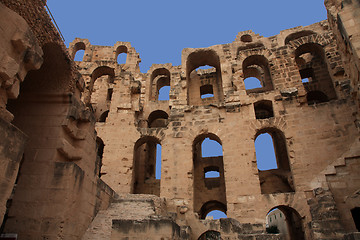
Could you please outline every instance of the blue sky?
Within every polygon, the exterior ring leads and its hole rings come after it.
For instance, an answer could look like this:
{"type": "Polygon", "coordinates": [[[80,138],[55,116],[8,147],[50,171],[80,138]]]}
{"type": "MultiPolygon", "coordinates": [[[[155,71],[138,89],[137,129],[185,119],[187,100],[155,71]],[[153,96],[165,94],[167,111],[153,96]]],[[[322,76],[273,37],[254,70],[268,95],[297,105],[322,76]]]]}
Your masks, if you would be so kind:
{"type": "MultiPolygon", "coordinates": [[[[105,0],[101,1],[91,0],[48,0],[48,5],[64,37],[66,46],[77,37],[89,39],[90,43],[94,45],[105,45],[112,46],[118,41],[130,42],[139,54],[142,60],[140,66],[141,72],[147,72],[152,64],[159,63],[171,63],[175,65],[181,65],[181,52],[183,48],[193,48],[206,47],[218,44],[224,44],[232,42],[240,31],[250,30],[265,37],[276,35],[282,30],[299,26],[305,26],[326,19],[326,10],[322,0],[304,0],[300,1],[286,0],[269,1],[265,0],[254,0],[250,1],[232,0],[217,1],[211,0],[191,0],[173,1],[169,0],[133,1],[105,0]]],[[[255,145],[257,152],[259,148],[264,153],[257,153],[257,159],[265,158],[265,166],[259,165],[259,168],[274,168],[274,165],[266,165],[274,155],[272,147],[271,137],[260,135],[255,145]]]]}
{"type": "Polygon", "coordinates": [[[326,19],[326,11],[322,0],[304,0],[300,1],[286,0],[269,1],[265,0],[254,0],[250,1],[232,0],[217,1],[211,0],[184,0],[180,1],[162,0],[145,1],[93,0],[48,0],[48,5],[66,41],[67,46],[75,37],[88,38],[91,44],[98,45],[114,45],[116,41],[123,41],[130,42],[140,54],[142,61],[140,67],[142,72],[147,72],[152,63],[171,63],[176,66],[181,64],[181,50],[188,47],[195,48],[233,42],[238,32],[251,29],[256,33],[266,37],[276,35],[282,30],[298,26],[305,26],[326,19]]]}

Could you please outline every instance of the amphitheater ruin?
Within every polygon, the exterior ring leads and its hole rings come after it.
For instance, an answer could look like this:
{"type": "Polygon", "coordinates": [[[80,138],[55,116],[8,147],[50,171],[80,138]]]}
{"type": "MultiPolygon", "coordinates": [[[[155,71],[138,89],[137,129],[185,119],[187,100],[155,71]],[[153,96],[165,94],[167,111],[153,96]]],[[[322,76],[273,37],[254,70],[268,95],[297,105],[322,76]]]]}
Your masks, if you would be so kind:
{"type": "Polygon", "coordinates": [[[226,239],[347,240],[360,239],[360,117],[359,113],[360,49],[360,0],[325,0],[329,19],[307,26],[283,30],[277,36],[265,37],[250,30],[239,32],[233,42],[204,48],[185,48],[181,54],[181,65],[153,64],[146,73],[140,72],[139,64],[141,60],[137,51],[129,42],[117,42],[112,46],[93,46],[88,39],[75,38],[67,48],[45,9],[46,1],[34,0],[0,0],[0,152],[1,176],[0,212],[2,219],[0,239],[81,239],[85,240],[128,239],[226,239]],[[276,168],[265,170],[259,169],[254,141],[263,133],[271,136],[276,157],[276,168]],[[276,234],[266,231],[271,212],[275,209],[284,220],[287,231],[276,234]],[[214,141],[222,150],[222,155],[204,156],[202,145],[205,140],[214,141]],[[227,217],[214,220],[205,216],[214,210],[222,211],[227,217]],[[261,84],[258,88],[248,88],[245,83],[256,79],[261,84]],[[158,98],[164,86],[169,90],[165,101],[158,98]],[[73,61],[78,50],[84,50],[82,61],[73,61]],[[127,60],[119,64],[118,57],[125,54],[127,60]],[[161,149],[161,163],[156,159],[161,149]]]}

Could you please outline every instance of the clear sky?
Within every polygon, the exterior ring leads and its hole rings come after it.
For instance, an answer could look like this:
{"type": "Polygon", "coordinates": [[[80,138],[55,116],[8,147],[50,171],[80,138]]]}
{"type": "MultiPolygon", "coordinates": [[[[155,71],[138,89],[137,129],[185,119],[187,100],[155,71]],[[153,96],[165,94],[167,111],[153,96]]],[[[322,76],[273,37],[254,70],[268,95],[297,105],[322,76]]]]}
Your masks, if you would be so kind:
{"type": "Polygon", "coordinates": [[[206,47],[218,44],[224,44],[232,42],[240,31],[251,30],[265,37],[276,35],[282,30],[299,26],[305,26],[326,19],[326,10],[322,0],[303,0],[299,1],[289,0],[253,0],[249,1],[241,0],[191,0],[183,0],[179,1],[169,0],[130,0],[126,1],[114,0],[48,0],[48,5],[66,41],[66,46],[77,37],[89,39],[91,44],[112,46],[117,41],[131,42],[132,46],[139,52],[142,60],[140,67],[142,72],[147,72],[152,63],[171,63],[179,66],[181,62],[181,52],[183,48],[190,48],[206,47]]]}
{"type": "MultiPolygon", "coordinates": [[[[141,59],[140,68],[142,72],[147,72],[152,64],[165,63],[171,63],[179,66],[181,62],[181,52],[183,48],[196,48],[228,43],[232,42],[240,31],[250,30],[265,37],[276,35],[282,30],[300,26],[305,26],[326,19],[326,10],[322,0],[303,0],[299,1],[289,0],[254,0],[250,1],[240,0],[191,0],[174,1],[170,0],[130,0],[126,1],[112,0],[48,0],[48,5],[64,37],[67,46],[77,37],[89,39],[91,44],[112,46],[118,41],[130,42],[139,54],[141,59]]],[[[257,152],[258,167],[262,169],[276,168],[276,166],[267,164],[270,162],[274,163],[274,154],[270,135],[260,135],[255,144],[257,152]],[[259,163],[260,159],[264,159],[265,163],[259,163]],[[262,149],[262,153],[258,153],[258,149],[262,149]]],[[[222,152],[221,148],[212,154],[217,154],[222,152]]]]}

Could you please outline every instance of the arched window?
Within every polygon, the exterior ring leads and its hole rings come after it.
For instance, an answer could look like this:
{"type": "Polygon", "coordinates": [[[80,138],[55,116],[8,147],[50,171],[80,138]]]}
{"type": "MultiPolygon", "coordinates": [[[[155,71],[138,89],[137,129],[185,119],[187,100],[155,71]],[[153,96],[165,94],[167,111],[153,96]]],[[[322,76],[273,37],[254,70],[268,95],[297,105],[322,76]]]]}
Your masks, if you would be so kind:
{"type": "Polygon", "coordinates": [[[126,64],[127,58],[127,56],[128,50],[126,46],[120,45],[122,46],[117,47],[116,54],[116,59],[118,64],[126,64]]]}
{"type": "Polygon", "coordinates": [[[200,213],[200,219],[205,219],[209,214],[210,213],[214,214],[213,210],[214,211],[219,211],[219,212],[215,212],[216,215],[215,216],[217,219],[222,217],[223,216],[222,218],[227,218],[226,213],[227,210],[226,205],[218,201],[207,201],[202,207],[200,213]],[[222,214],[218,213],[221,212],[224,214],[222,214]]]}
{"type": "Polygon", "coordinates": [[[76,61],[82,61],[84,56],[86,46],[85,45],[83,42],[79,42],[74,45],[73,54],[73,60],[76,61]]]}
{"type": "Polygon", "coordinates": [[[298,212],[292,208],[287,206],[277,206],[272,209],[267,213],[266,218],[266,229],[267,233],[279,233],[284,235],[284,239],[295,240],[305,240],[304,232],[303,228],[302,219],[298,212]]]}
{"type": "Polygon", "coordinates": [[[295,60],[298,67],[300,76],[305,89],[307,93],[308,104],[311,105],[315,103],[321,102],[325,102],[336,98],[336,94],[334,86],[325,61],[326,60],[324,51],[322,47],[318,44],[314,43],[307,43],[298,47],[295,51],[295,60]]]}
{"type": "Polygon", "coordinates": [[[261,92],[273,90],[273,85],[270,72],[268,60],[264,56],[258,55],[253,55],[246,58],[243,62],[243,70],[245,86],[247,93],[257,92],[261,92]]]}
{"type": "Polygon", "coordinates": [[[132,193],[137,194],[152,194],[160,196],[160,188],[161,166],[161,146],[159,140],[153,137],[143,137],[136,142],[134,147],[133,180],[133,188],[132,193]]]}
{"type": "Polygon", "coordinates": [[[150,100],[154,101],[158,100],[159,101],[168,101],[171,88],[170,87],[170,73],[168,69],[164,68],[160,68],[153,71],[150,78],[150,100]]]}
{"type": "Polygon", "coordinates": [[[87,104],[91,104],[97,118],[99,119],[101,114],[109,109],[109,102],[112,97],[112,84],[114,80],[115,76],[114,69],[106,66],[102,66],[95,69],[91,75],[91,79],[88,85],[84,94],[84,102],[87,104]]]}
{"type": "Polygon", "coordinates": [[[213,210],[219,210],[226,213],[226,194],[222,148],[220,139],[216,135],[208,133],[210,134],[203,134],[195,138],[193,145],[193,157],[194,185],[193,183],[194,191],[194,211],[198,213],[203,220],[209,212],[213,210]],[[213,205],[203,205],[208,202],[217,203],[216,206],[221,206],[221,208],[212,208],[213,205]]]}
{"type": "Polygon", "coordinates": [[[223,101],[222,78],[221,73],[220,60],[216,52],[212,50],[201,50],[192,53],[188,56],[186,64],[186,74],[188,85],[188,104],[193,105],[200,105],[219,102],[223,101]]]}
{"type": "Polygon", "coordinates": [[[255,103],[254,102],[254,107],[256,119],[264,119],[274,117],[273,109],[272,105],[272,101],[266,100],[261,100],[263,101],[259,101],[255,103]]]}
{"type": "Polygon", "coordinates": [[[293,192],[294,188],[292,178],[292,173],[290,167],[289,159],[287,150],[286,141],[284,134],[280,131],[276,129],[272,128],[267,128],[258,132],[255,139],[256,158],[258,167],[261,192],[265,194],[288,192],[293,192]]]}
{"type": "Polygon", "coordinates": [[[148,127],[151,128],[162,127],[166,127],[168,122],[168,114],[165,112],[161,110],[156,110],[151,113],[148,118],[148,127]]]}

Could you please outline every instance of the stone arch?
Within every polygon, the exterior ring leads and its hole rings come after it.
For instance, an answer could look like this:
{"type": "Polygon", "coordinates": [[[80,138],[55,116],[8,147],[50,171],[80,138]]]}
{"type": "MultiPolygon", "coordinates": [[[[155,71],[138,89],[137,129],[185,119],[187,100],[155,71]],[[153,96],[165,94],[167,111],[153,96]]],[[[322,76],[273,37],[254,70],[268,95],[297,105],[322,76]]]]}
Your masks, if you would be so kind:
{"type": "MultiPolygon", "coordinates": [[[[83,50],[86,52],[89,49],[91,49],[91,45],[88,39],[75,38],[74,41],[69,44],[69,51],[71,59],[74,60],[76,54],[79,50],[83,50]]],[[[83,61],[86,60],[88,59],[86,57],[85,59],[86,53],[84,53],[83,61]]]]}
{"type": "Polygon", "coordinates": [[[217,201],[212,200],[212,201],[205,202],[201,208],[200,213],[200,219],[205,219],[208,213],[214,210],[218,210],[221,211],[226,214],[227,210],[227,206],[224,203],[217,201]]]}
{"type": "Polygon", "coordinates": [[[166,127],[167,125],[169,116],[168,115],[165,111],[160,110],[156,110],[156,111],[151,112],[148,117],[148,126],[149,128],[156,127],[154,128],[161,127],[166,127]]]}
{"type": "Polygon", "coordinates": [[[154,101],[158,100],[159,91],[162,87],[167,86],[171,86],[171,75],[169,69],[165,68],[166,67],[163,67],[153,70],[150,76],[150,89],[149,96],[150,100],[154,101]]]}
{"type": "Polygon", "coordinates": [[[161,143],[159,139],[155,137],[151,136],[143,136],[139,139],[138,139],[134,145],[133,173],[132,182],[132,193],[137,194],[152,194],[160,196],[160,180],[155,178],[156,164],[156,155],[157,145],[161,143]]]}
{"type": "MultiPolygon", "coordinates": [[[[313,41],[309,41],[302,44],[297,47],[294,51],[295,61],[298,68],[300,77],[302,80],[304,88],[307,93],[313,91],[318,91],[322,92],[326,95],[328,100],[336,99],[337,98],[334,86],[328,67],[324,49],[322,45],[313,41]]],[[[311,37],[306,39],[311,40],[311,37]]]]}
{"type": "MultiPolygon", "coordinates": [[[[86,89],[88,90],[84,93],[84,100],[87,104],[91,103],[91,99],[95,84],[97,79],[103,76],[108,76],[108,79],[104,82],[106,89],[109,89],[109,84],[114,82],[115,76],[115,69],[111,67],[107,66],[97,66],[92,72],[90,76],[90,81],[91,82],[87,83],[86,89]]],[[[107,98],[107,92],[103,90],[104,98],[103,96],[105,102],[107,98]]]]}
{"type": "Polygon", "coordinates": [[[209,100],[205,100],[200,98],[200,86],[207,84],[211,84],[213,88],[214,97],[210,101],[213,102],[222,102],[224,97],[223,95],[222,76],[220,58],[216,51],[211,49],[197,49],[196,51],[192,52],[187,56],[186,63],[187,92],[188,100],[188,105],[201,105],[204,103],[208,104],[209,100]],[[208,71],[203,71],[200,75],[194,70],[201,66],[205,66],[207,65],[213,67],[215,71],[212,70],[208,71]]]}
{"type": "Polygon", "coordinates": [[[193,157],[193,192],[194,196],[193,197],[194,211],[198,214],[200,218],[204,217],[204,212],[206,212],[205,217],[210,208],[204,208],[204,204],[209,203],[218,203],[222,206],[226,206],[220,209],[226,212],[227,201],[226,198],[226,192],[224,171],[223,156],[209,157],[203,157],[201,153],[201,145],[205,138],[209,138],[217,142],[222,145],[221,139],[216,135],[212,133],[207,132],[199,135],[194,139],[192,147],[193,157]],[[220,177],[214,178],[205,178],[205,173],[208,168],[214,169],[218,169],[220,177]]]}
{"type": "Polygon", "coordinates": [[[295,50],[302,45],[310,43],[317,44],[321,46],[322,48],[329,44],[331,42],[327,39],[326,39],[321,35],[315,34],[311,34],[313,35],[308,35],[302,36],[298,38],[294,39],[288,39],[290,40],[286,43],[294,50],[295,50]]]}
{"type": "Polygon", "coordinates": [[[261,191],[262,194],[281,193],[286,192],[294,192],[295,188],[294,187],[289,155],[286,138],[283,132],[276,128],[270,127],[266,128],[263,128],[257,131],[254,137],[254,142],[258,136],[262,134],[269,134],[272,138],[274,151],[276,159],[277,167],[276,169],[266,170],[258,170],[259,174],[259,178],[261,191]]]}
{"type": "MultiPolygon", "coordinates": [[[[124,53],[125,55],[126,53],[126,58],[127,58],[128,50],[128,48],[124,45],[120,45],[116,48],[115,53],[115,61],[118,62],[117,60],[119,55],[124,53]]],[[[126,64],[127,60],[127,59],[125,59],[125,63],[123,64],[126,64]]]]}
{"type": "Polygon", "coordinates": [[[294,32],[290,34],[286,37],[284,41],[285,45],[289,44],[290,41],[294,41],[295,40],[303,37],[307,37],[311,35],[317,36],[317,33],[313,31],[309,30],[304,30],[300,31],[294,32]]]}
{"type": "Polygon", "coordinates": [[[305,240],[305,235],[303,219],[299,213],[294,208],[284,205],[279,205],[269,210],[268,214],[275,209],[277,209],[281,211],[284,215],[285,223],[286,223],[287,233],[282,233],[284,234],[286,239],[293,240],[305,240]]]}

